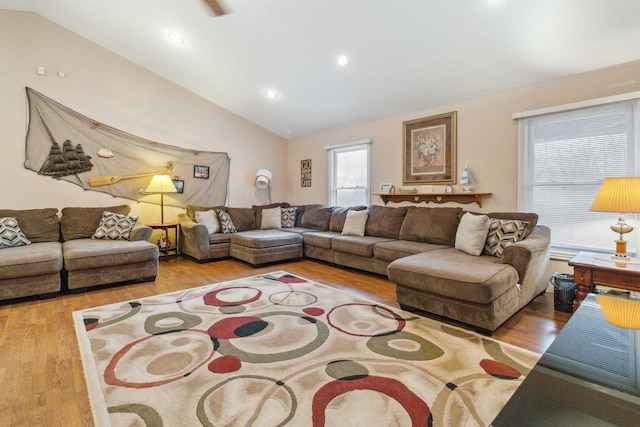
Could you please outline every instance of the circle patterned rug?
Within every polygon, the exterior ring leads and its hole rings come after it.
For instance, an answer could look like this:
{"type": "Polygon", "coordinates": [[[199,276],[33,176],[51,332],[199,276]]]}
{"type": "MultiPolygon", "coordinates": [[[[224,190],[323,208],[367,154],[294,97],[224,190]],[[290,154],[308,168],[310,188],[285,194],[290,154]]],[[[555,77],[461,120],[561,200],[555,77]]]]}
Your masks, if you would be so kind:
{"type": "Polygon", "coordinates": [[[95,425],[198,426],[488,426],[541,356],[535,353],[391,307],[381,305],[282,271],[74,312],[74,318],[95,425]]]}

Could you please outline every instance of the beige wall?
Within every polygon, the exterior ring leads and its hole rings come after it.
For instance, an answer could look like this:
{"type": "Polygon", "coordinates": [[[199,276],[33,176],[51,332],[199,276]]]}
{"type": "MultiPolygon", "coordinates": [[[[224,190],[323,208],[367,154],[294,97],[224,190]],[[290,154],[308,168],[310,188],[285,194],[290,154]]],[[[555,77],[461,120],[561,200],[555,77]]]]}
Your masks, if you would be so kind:
{"type": "MultiPolygon", "coordinates": [[[[27,115],[25,85],[93,119],[147,139],[190,149],[227,152],[232,160],[228,202],[234,206],[249,206],[266,202],[266,192],[256,192],[254,181],[257,168],[267,168],[274,172],[272,198],[276,201],[285,197],[285,177],[278,173],[286,167],[287,144],[285,140],[218,106],[35,14],[0,10],[0,151],[0,198],[5,208],[20,208],[82,206],[101,206],[124,203],[132,205],[132,212],[146,222],[160,221],[160,206],[114,198],[107,194],[84,190],[73,184],[38,175],[23,168],[27,115]],[[45,77],[35,73],[38,66],[46,67],[45,77]],[[62,80],[55,74],[62,69],[68,76],[62,80]]],[[[181,209],[165,207],[165,220],[173,220],[181,209]]]]}
{"type": "MultiPolygon", "coordinates": [[[[517,120],[512,119],[512,113],[592,99],[640,90],[640,60],[630,63],[517,89],[429,109],[352,126],[289,141],[288,188],[288,200],[297,203],[326,203],[328,198],[327,181],[328,159],[325,146],[368,138],[372,138],[371,155],[371,179],[373,194],[378,191],[380,183],[389,183],[402,186],[402,122],[415,119],[457,110],[458,123],[457,164],[457,181],[467,161],[477,184],[476,191],[494,193],[483,201],[482,210],[476,205],[465,205],[466,209],[487,212],[517,210],[517,181],[518,131],[517,120]],[[300,159],[312,158],[312,188],[300,188],[300,159]]],[[[552,262],[549,271],[571,271],[565,262],[552,262]]],[[[372,195],[370,204],[382,204],[380,197],[372,195]]],[[[444,187],[434,186],[434,192],[442,191],[444,187]]]]}

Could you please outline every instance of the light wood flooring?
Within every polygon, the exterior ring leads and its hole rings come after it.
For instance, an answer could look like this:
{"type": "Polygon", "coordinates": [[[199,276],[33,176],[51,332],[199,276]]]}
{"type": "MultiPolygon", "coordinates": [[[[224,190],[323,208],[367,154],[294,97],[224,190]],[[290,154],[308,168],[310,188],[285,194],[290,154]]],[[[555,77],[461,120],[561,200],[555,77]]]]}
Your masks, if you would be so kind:
{"type": "MultiPolygon", "coordinates": [[[[160,261],[160,273],[156,281],[151,283],[136,283],[91,289],[83,294],[63,294],[48,300],[29,298],[0,303],[0,426],[93,426],[92,419],[72,318],[73,311],[180,290],[272,271],[283,270],[379,302],[395,306],[395,286],[383,277],[354,270],[337,268],[316,261],[306,260],[271,265],[255,269],[248,265],[234,260],[225,260],[199,264],[189,259],[175,258],[160,261]]],[[[548,293],[535,300],[494,332],[493,338],[541,353],[545,351],[569,318],[569,314],[553,311],[553,294],[548,293]]]]}

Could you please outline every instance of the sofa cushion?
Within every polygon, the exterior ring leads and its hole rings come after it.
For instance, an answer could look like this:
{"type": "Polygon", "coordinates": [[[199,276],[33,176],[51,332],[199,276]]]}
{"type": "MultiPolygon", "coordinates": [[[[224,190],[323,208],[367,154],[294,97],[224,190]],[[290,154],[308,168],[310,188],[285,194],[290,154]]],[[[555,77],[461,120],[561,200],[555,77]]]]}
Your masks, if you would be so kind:
{"type": "Polygon", "coordinates": [[[39,243],[33,243],[28,246],[15,247],[8,250],[3,251],[0,260],[0,279],[9,279],[57,273],[61,270],[63,265],[62,246],[60,242],[43,242],[39,243]]]}
{"type": "Polygon", "coordinates": [[[371,236],[394,239],[398,239],[401,228],[408,209],[409,208],[403,207],[396,208],[374,205],[369,207],[369,211],[365,234],[371,236]]]}
{"type": "Polygon", "coordinates": [[[304,244],[325,249],[332,249],[332,240],[336,237],[341,236],[341,233],[337,232],[327,231],[313,231],[302,234],[303,238],[304,244]]]}
{"type": "Polygon", "coordinates": [[[101,221],[104,211],[107,211],[123,215],[128,215],[131,209],[129,205],[118,205],[120,206],[102,207],[66,207],[62,209],[61,226],[62,236],[65,241],[77,239],[91,238],[101,221]]]}
{"type": "Polygon", "coordinates": [[[381,243],[374,245],[374,256],[379,259],[390,262],[403,257],[425,252],[441,249],[445,249],[449,247],[445,245],[436,245],[428,243],[402,240],[394,240],[387,242],[381,243]]]}
{"type": "Polygon", "coordinates": [[[303,227],[302,224],[302,217],[306,209],[307,205],[302,205],[300,206],[295,206],[296,210],[296,219],[295,226],[293,226],[297,228],[299,227],[303,227]]]}
{"type": "Polygon", "coordinates": [[[462,210],[461,208],[455,208],[441,207],[437,208],[415,207],[410,207],[404,219],[399,237],[402,240],[409,240],[443,245],[454,246],[456,233],[459,221],[459,215],[462,210]]]}
{"type": "Polygon", "coordinates": [[[138,216],[131,217],[111,212],[105,211],[99,224],[95,232],[92,236],[92,239],[123,240],[129,240],[133,228],[138,220],[138,216]]]}
{"type": "Polygon", "coordinates": [[[501,257],[505,249],[509,246],[523,239],[526,233],[528,225],[527,221],[515,220],[504,220],[491,218],[490,224],[484,250],[486,254],[501,257]]]}
{"type": "Polygon", "coordinates": [[[237,230],[233,221],[228,213],[221,210],[218,210],[217,212],[220,223],[222,233],[227,234],[236,233],[237,230]]]}
{"type": "Polygon", "coordinates": [[[230,216],[237,231],[253,230],[257,229],[255,217],[255,212],[253,208],[236,208],[228,207],[226,211],[230,216]]]}
{"type": "Polygon", "coordinates": [[[224,243],[229,243],[231,239],[232,234],[216,233],[212,234],[209,234],[208,239],[210,244],[212,245],[224,243]]]}
{"type": "Polygon", "coordinates": [[[67,271],[73,271],[139,263],[156,260],[158,256],[158,249],[156,245],[146,241],[99,240],[89,239],[76,239],[63,242],[64,266],[67,271]]]}
{"type": "Polygon", "coordinates": [[[484,255],[477,257],[451,248],[413,255],[399,259],[389,264],[388,269],[389,280],[403,286],[455,299],[481,304],[488,304],[504,293],[516,286],[518,282],[518,273],[511,265],[499,263],[497,258],[484,255]]]}
{"type": "Polygon", "coordinates": [[[220,223],[217,215],[215,211],[211,210],[205,211],[195,211],[195,215],[197,222],[202,224],[206,226],[208,234],[212,234],[220,232],[220,223]]]}
{"type": "Polygon", "coordinates": [[[258,249],[268,248],[289,245],[302,244],[302,236],[298,234],[294,233],[283,232],[279,230],[254,230],[235,233],[231,237],[231,244],[238,245],[258,249]]]}
{"type": "Polygon", "coordinates": [[[373,257],[375,244],[391,241],[393,239],[371,236],[346,236],[343,235],[336,237],[332,240],[332,250],[347,253],[364,257],[373,257]]]}
{"type": "Polygon", "coordinates": [[[485,215],[473,215],[467,214],[462,216],[456,233],[455,242],[455,249],[459,250],[474,256],[480,256],[485,246],[489,230],[490,218],[485,215]]]}
{"type": "Polygon", "coordinates": [[[54,208],[44,208],[40,209],[20,210],[0,209],[0,217],[16,217],[22,231],[25,235],[32,243],[49,242],[56,242],[60,241],[60,228],[58,215],[58,209],[54,208]]]}
{"type": "Polygon", "coordinates": [[[195,212],[200,211],[205,211],[212,210],[217,213],[217,210],[222,210],[226,213],[226,207],[222,206],[207,207],[203,207],[194,205],[187,204],[186,206],[185,204],[185,209],[186,213],[190,219],[194,222],[198,222],[196,216],[195,217],[195,212]]]}
{"type": "Polygon", "coordinates": [[[13,217],[2,217],[0,220],[0,249],[14,247],[30,245],[31,241],[25,236],[20,227],[17,218],[13,217]]]}
{"type": "Polygon", "coordinates": [[[345,235],[364,236],[365,230],[366,225],[368,217],[368,210],[362,211],[348,211],[344,225],[341,234],[345,235]]]}
{"type": "Polygon", "coordinates": [[[282,208],[278,206],[273,208],[267,209],[262,210],[261,221],[260,229],[264,230],[267,229],[282,229],[282,208]]]}
{"type": "Polygon", "coordinates": [[[278,207],[283,208],[287,208],[291,206],[288,203],[284,202],[282,203],[273,203],[265,205],[253,205],[252,209],[254,210],[255,214],[255,219],[256,229],[259,229],[262,223],[262,216],[263,210],[276,208],[278,207]]]}
{"type": "Polygon", "coordinates": [[[281,209],[281,228],[294,228],[296,225],[297,208],[293,207],[286,207],[281,209]]]}
{"type": "Polygon", "coordinates": [[[310,228],[322,231],[327,231],[328,229],[332,212],[332,208],[321,205],[307,205],[301,219],[301,227],[310,228]]]}
{"type": "Polygon", "coordinates": [[[331,209],[332,211],[329,226],[329,231],[336,232],[340,233],[343,229],[347,214],[350,211],[360,211],[368,208],[364,206],[344,207],[336,206],[331,209]]]}

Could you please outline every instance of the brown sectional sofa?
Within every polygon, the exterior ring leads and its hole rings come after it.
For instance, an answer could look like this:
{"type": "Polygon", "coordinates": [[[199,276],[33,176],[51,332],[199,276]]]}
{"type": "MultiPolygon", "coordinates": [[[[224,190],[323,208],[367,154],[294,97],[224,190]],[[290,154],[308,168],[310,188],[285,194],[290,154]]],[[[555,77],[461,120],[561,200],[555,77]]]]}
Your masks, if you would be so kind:
{"type": "MultiPolygon", "coordinates": [[[[457,320],[474,326],[482,332],[490,333],[534,298],[546,290],[548,280],[544,277],[549,258],[550,231],[546,226],[537,225],[537,214],[503,212],[484,214],[491,218],[527,221],[526,234],[522,240],[507,247],[499,257],[485,254],[474,256],[455,248],[456,235],[462,216],[466,214],[461,208],[441,207],[396,207],[376,206],[347,208],[308,205],[297,207],[296,227],[279,230],[301,236],[303,253],[305,257],[388,276],[396,284],[397,300],[404,308],[422,310],[457,320]],[[348,210],[369,209],[364,236],[343,235],[342,231],[348,210]]],[[[234,234],[208,234],[205,225],[195,222],[195,211],[212,209],[187,205],[186,213],[179,216],[181,227],[181,252],[201,262],[237,255],[233,250],[234,234]]],[[[228,212],[239,231],[238,236],[249,233],[254,241],[269,241],[269,230],[258,230],[262,210],[287,204],[273,204],[248,208],[232,208],[216,207],[228,212]]],[[[250,259],[239,257],[251,263],[268,262],[268,258],[250,259]]],[[[279,250],[276,245],[271,247],[271,255],[279,250]]]]}
{"type": "Polygon", "coordinates": [[[128,205],[101,208],[63,208],[61,218],[55,208],[24,210],[0,210],[0,217],[16,217],[21,229],[32,244],[0,249],[0,300],[36,295],[47,297],[55,296],[65,283],[69,290],[83,290],[89,287],[105,284],[136,280],[153,281],[157,275],[159,250],[156,245],[150,243],[152,228],[137,223],[131,231],[130,240],[104,240],[91,238],[99,224],[104,210],[127,215],[131,209],[128,205]]]}

